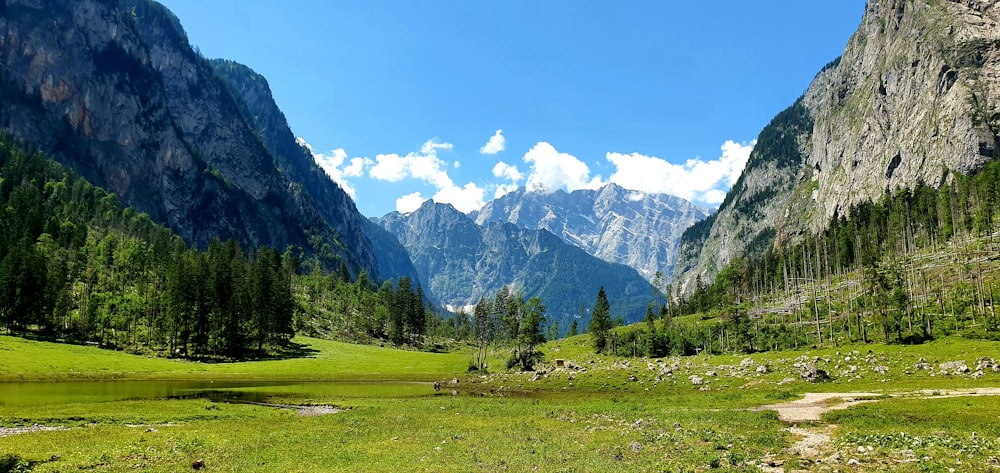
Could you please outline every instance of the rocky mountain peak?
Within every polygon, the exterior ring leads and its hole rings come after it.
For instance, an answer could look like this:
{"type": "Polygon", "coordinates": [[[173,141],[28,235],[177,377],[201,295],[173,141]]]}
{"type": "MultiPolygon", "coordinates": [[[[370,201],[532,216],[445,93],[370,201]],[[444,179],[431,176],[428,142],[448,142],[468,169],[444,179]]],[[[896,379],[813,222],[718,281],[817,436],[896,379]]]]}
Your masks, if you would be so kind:
{"type": "Polygon", "coordinates": [[[550,193],[536,192],[521,188],[487,204],[472,216],[479,225],[491,222],[508,222],[527,229],[545,229],[569,243],[604,261],[626,265],[638,271],[648,280],[652,280],[658,271],[665,276],[671,273],[675,259],[677,242],[685,229],[710,214],[708,210],[676,197],[663,194],[652,194],[629,190],[611,182],[597,190],[577,190],[570,193],[560,190],[550,193]]]}
{"type": "MultiPolygon", "coordinates": [[[[118,195],[122,202],[150,215],[192,244],[203,247],[213,238],[238,240],[245,248],[264,246],[284,249],[291,244],[332,263],[342,260],[351,271],[377,272],[369,243],[358,237],[361,219],[349,198],[332,194],[321,195],[289,174],[287,163],[304,161],[283,150],[295,141],[258,132],[255,121],[245,111],[259,104],[235,93],[207,61],[192,49],[175,15],[152,0],[54,0],[48,1],[4,0],[0,22],[0,128],[31,147],[47,152],[92,182],[118,195]],[[345,220],[332,219],[328,209],[335,209],[345,220]]],[[[284,132],[278,125],[269,128],[279,134],[284,132]]],[[[265,100],[270,93],[253,95],[265,100]]]]}
{"type": "Polygon", "coordinates": [[[774,247],[797,241],[828,226],[832,218],[847,215],[852,205],[876,200],[889,191],[912,188],[923,182],[936,187],[947,183],[951,172],[969,173],[1000,156],[1000,13],[997,0],[942,1],[934,0],[870,0],[863,21],[842,55],[819,74],[802,97],[763,129],[744,171],[715,216],[689,230],[682,241],[675,278],[689,289],[697,276],[708,282],[731,258],[756,256],[774,247]]]}

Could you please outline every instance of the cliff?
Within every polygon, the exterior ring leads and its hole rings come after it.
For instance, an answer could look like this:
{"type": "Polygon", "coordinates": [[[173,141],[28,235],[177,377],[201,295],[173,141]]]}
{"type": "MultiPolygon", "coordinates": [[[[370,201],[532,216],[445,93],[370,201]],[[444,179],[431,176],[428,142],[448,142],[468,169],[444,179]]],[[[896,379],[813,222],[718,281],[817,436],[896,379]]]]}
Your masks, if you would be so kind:
{"type": "Polygon", "coordinates": [[[874,0],[869,3],[858,31],[851,37],[842,57],[819,74],[801,98],[762,131],[745,171],[714,217],[688,231],[682,239],[675,279],[688,290],[698,276],[707,282],[729,261],[737,257],[751,257],[825,229],[833,218],[848,217],[851,205],[874,200],[895,189],[909,189],[923,183],[936,187],[948,183],[952,172],[971,173],[1000,155],[1000,5],[997,0],[874,0]]]}
{"type": "Polygon", "coordinates": [[[344,261],[354,273],[363,268],[376,272],[370,250],[361,242],[353,242],[328,223],[319,209],[343,204],[335,201],[318,204],[314,195],[279,170],[279,165],[252,127],[252,120],[243,114],[247,108],[233,97],[228,86],[216,75],[212,65],[192,49],[176,17],[159,4],[146,0],[6,0],[0,7],[0,128],[32,147],[47,152],[94,183],[118,195],[124,204],[134,206],[175,231],[190,243],[203,247],[213,238],[235,239],[248,248],[262,245],[282,249],[292,244],[329,262],[344,261]]]}

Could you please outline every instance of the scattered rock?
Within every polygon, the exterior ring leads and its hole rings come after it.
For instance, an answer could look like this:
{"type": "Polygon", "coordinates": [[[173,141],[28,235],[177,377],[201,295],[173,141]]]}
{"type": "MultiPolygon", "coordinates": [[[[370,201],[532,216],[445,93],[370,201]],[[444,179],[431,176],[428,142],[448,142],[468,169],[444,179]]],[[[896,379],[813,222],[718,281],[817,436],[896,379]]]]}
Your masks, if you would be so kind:
{"type": "Polygon", "coordinates": [[[716,371],[710,370],[706,372],[706,376],[709,377],[717,377],[718,375],[716,371]]]}
{"type": "Polygon", "coordinates": [[[692,385],[698,386],[704,384],[704,379],[701,377],[695,375],[691,375],[690,378],[692,385]]]}
{"type": "Polygon", "coordinates": [[[193,470],[199,470],[205,467],[205,463],[202,459],[198,459],[193,462],[191,466],[193,470]]]}
{"type": "Polygon", "coordinates": [[[860,465],[860,461],[854,458],[852,458],[848,460],[846,464],[849,466],[855,467],[859,467],[860,465]]]}
{"type": "Polygon", "coordinates": [[[642,445],[640,442],[636,441],[632,441],[630,445],[630,451],[635,452],[641,452],[642,450],[642,445]]]}
{"type": "Polygon", "coordinates": [[[873,371],[879,374],[885,374],[889,372],[889,367],[882,365],[878,365],[873,368],[872,367],[873,371]]]}
{"type": "Polygon", "coordinates": [[[741,369],[742,368],[750,368],[756,365],[753,359],[748,357],[748,358],[743,359],[740,364],[741,369]]]}
{"type": "Polygon", "coordinates": [[[970,372],[969,368],[964,361],[953,361],[941,363],[940,362],[939,367],[941,374],[951,374],[955,375],[964,374],[970,372]]]}
{"type": "Polygon", "coordinates": [[[821,382],[830,381],[831,378],[827,372],[818,368],[813,364],[804,364],[800,369],[800,377],[810,382],[821,382]]]}
{"type": "Polygon", "coordinates": [[[758,373],[763,374],[767,374],[769,371],[768,365],[761,365],[757,366],[756,371],[758,373]]]}

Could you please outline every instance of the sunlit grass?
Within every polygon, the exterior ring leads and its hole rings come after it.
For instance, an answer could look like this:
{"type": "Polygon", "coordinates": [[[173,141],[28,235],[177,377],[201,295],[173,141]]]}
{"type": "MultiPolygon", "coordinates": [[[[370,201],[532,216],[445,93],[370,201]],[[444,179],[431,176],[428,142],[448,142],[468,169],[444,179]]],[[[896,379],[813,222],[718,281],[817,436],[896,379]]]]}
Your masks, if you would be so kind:
{"type": "Polygon", "coordinates": [[[219,379],[264,380],[288,379],[295,380],[400,380],[431,381],[462,374],[467,367],[468,354],[460,352],[440,354],[398,350],[368,345],[359,345],[302,337],[293,340],[314,352],[311,356],[288,359],[226,363],[204,363],[139,356],[105,350],[95,347],[41,342],[0,335],[0,380],[137,379],[219,379]]]}
{"type": "MultiPolygon", "coordinates": [[[[54,398],[43,403],[0,404],[0,427],[44,425],[68,430],[32,432],[0,438],[0,455],[15,454],[38,471],[186,471],[200,458],[210,471],[705,471],[716,468],[753,471],[762,458],[789,458],[785,450],[794,440],[773,412],[755,410],[758,406],[791,400],[809,391],[869,391],[878,393],[997,386],[1000,375],[989,371],[979,379],[912,370],[920,358],[936,368],[941,362],[961,360],[973,367],[980,357],[1000,358],[1000,343],[948,338],[917,346],[858,345],[746,355],[622,359],[593,354],[588,335],[543,344],[546,360],[540,373],[509,373],[495,368],[507,354],[502,347],[493,351],[490,373],[465,374],[469,353],[432,354],[297,338],[315,351],[310,357],[218,365],[141,357],[92,348],[0,337],[0,377],[6,380],[215,380],[219,388],[266,394],[268,403],[326,405],[344,409],[339,413],[313,417],[299,416],[295,410],[255,405],[218,403],[203,399],[165,399],[94,401],[54,398]],[[799,380],[796,362],[813,362],[833,375],[831,382],[815,384],[799,380]],[[427,384],[387,383],[452,379],[460,380],[435,396],[427,384]],[[300,380],[304,383],[234,388],[225,383],[300,380]],[[571,368],[555,369],[555,359],[563,359],[571,368]],[[705,378],[705,385],[693,385],[691,375],[705,378]],[[841,373],[856,363],[857,371],[849,377],[841,373]],[[875,365],[888,367],[884,374],[872,370],[875,365]],[[754,369],[762,364],[769,367],[765,374],[754,369]],[[754,364],[740,367],[748,357],[754,364]]],[[[919,471],[919,463],[877,463],[877,454],[903,462],[908,448],[929,457],[925,471],[953,468],[958,457],[971,469],[987,466],[989,454],[983,453],[1000,434],[996,398],[887,399],[828,414],[824,420],[838,424],[831,447],[858,456],[872,470],[919,471]],[[873,445],[872,454],[856,454],[860,442],[873,445]],[[980,453],[955,450],[966,443],[980,453]]]]}

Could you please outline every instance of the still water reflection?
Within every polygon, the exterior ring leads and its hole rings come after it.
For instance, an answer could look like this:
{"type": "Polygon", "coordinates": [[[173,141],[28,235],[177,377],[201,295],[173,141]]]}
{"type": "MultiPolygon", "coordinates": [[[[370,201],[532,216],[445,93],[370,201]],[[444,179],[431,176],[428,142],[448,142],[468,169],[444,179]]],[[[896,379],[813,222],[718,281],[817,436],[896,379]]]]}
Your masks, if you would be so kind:
{"type": "Polygon", "coordinates": [[[434,395],[431,383],[397,382],[307,382],[165,381],[82,381],[78,382],[28,382],[0,383],[0,407],[49,404],[90,403],[129,400],[207,398],[215,401],[232,402],[263,402],[276,396],[305,398],[312,397],[330,398],[335,397],[404,397],[434,395]]]}

